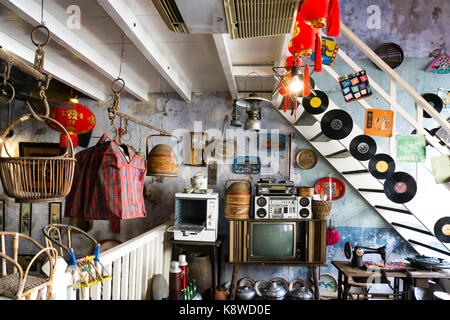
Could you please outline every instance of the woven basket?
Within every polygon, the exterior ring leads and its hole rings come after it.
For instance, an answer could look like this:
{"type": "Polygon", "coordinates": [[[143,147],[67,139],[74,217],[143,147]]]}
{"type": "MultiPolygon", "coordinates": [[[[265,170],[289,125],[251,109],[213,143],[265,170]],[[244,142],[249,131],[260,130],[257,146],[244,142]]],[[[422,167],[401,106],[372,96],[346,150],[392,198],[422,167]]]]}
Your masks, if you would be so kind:
{"type": "Polygon", "coordinates": [[[326,201],[312,200],[312,205],[313,219],[327,220],[331,218],[331,215],[332,201],[326,201]]]}
{"type": "Polygon", "coordinates": [[[32,114],[27,114],[16,121],[9,126],[4,133],[0,142],[0,156],[3,148],[9,157],[0,157],[0,176],[5,192],[8,196],[16,199],[16,202],[48,202],[57,201],[67,196],[71,189],[76,161],[72,142],[66,129],[60,123],[53,119],[45,116],[40,116],[42,119],[53,122],[61,128],[68,138],[71,154],[71,156],[68,155],[69,147],[64,154],[60,156],[48,157],[11,157],[5,145],[7,133],[16,125],[32,118],[32,114]]]}

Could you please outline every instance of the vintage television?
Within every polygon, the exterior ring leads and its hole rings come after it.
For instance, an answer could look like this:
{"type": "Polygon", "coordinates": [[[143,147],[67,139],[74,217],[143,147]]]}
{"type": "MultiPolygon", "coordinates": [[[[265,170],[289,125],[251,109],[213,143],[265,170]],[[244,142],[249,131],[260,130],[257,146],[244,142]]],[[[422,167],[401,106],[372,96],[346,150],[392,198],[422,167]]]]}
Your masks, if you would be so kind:
{"type": "Polygon", "coordinates": [[[303,260],[306,246],[306,238],[302,236],[301,225],[294,221],[279,220],[279,221],[258,221],[248,221],[248,230],[247,247],[248,251],[247,256],[248,261],[284,261],[303,260]]]}

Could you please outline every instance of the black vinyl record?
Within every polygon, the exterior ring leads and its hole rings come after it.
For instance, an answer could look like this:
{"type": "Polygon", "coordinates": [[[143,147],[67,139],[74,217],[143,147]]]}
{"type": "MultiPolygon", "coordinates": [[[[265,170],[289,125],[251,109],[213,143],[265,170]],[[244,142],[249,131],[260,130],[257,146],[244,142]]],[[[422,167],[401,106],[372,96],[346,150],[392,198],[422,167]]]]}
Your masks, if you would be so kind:
{"type": "Polygon", "coordinates": [[[328,96],[322,91],[318,90],[314,90],[315,94],[311,92],[312,93],[308,96],[304,97],[302,101],[302,104],[306,111],[312,114],[320,114],[322,113],[328,108],[329,102],[328,96]]]}
{"type": "Polygon", "coordinates": [[[387,154],[381,153],[377,154],[370,159],[369,164],[369,170],[372,175],[373,176],[378,179],[386,179],[390,177],[395,171],[395,162],[393,158],[387,154]]]}
{"type": "Polygon", "coordinates": [[[384,192],[387,197],[393,202],[402,204],[408,202],[413,199],[417,191],[417,186],[416,182],[412,176],[405,172],[394,172],[392,176],[385,181],[384,186],[384,192]]]}
{"type": "Polygon", "coordinates": [[[346,111],[338,109],[334,109],[329,111],[325,113],[321,120],[321,129],[324,135],[331,139],[338,140],[342,139],[346,137],[351,133],[353,126],[353,122],[351,117],[346,111]]]}
{"type": "Polygon", "coordinates": [[[352,156],[356,159],[361,161],[365,161],[369,160],[376,154],[377,146],[375,141],[372,137],[365,135],[359,135],[352,139],[350,146],[350,152],[352,156]]]}
{"type": "MultiPolygon", "coordinates": [[[[433,106],[436,111],[440,113],[442,111],[443,107],[443,102],[441,98],[437,95],[432,93],[425,93],[427,94],[423,94],[422,96],[427,102],[433,106]]],[[[423,117],[428,118],[433,118],[425,111],[423,111],[423,117]]]]}
{"type": "Polygon", "coordinates": [[[434,231],[436,238],[442,242],[446,243],[450,243],[450,217],[445,217],[441,218],[436,222],[434,227],[434,231]]]}

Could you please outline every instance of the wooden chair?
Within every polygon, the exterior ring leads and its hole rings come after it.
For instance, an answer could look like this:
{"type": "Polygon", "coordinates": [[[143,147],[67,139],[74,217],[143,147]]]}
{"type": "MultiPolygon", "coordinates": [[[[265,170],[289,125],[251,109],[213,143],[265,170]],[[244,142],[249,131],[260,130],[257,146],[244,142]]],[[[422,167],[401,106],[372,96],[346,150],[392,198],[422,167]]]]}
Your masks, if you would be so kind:
{"type": "Polygon", "coordinates": [[[23,234],[12,232],[0,232],[0,256],[2,275],[0,278],[0,296],[12,299],[19,300],[23,299],[30,300],[36,295],[36,300],[48,300],[52,299],[52,291],[54,268],[57,257],[57,251],[53,248],[45,248],[29,236],[23,234]],[[39,250],[33,257],[26,267],[25,272],[18,262],[19,242],[20,238],[31,244],[39,250]],[[29,274],[30,269],[36,259],[43,254],[48,258],[50,266],[48,276],[44,274],[37,276],[29,274]],[[12,241],[12,257],[6,253],[6,244],[12,241]],[[7,261],[10,265],[8,269],[7,261]]]}

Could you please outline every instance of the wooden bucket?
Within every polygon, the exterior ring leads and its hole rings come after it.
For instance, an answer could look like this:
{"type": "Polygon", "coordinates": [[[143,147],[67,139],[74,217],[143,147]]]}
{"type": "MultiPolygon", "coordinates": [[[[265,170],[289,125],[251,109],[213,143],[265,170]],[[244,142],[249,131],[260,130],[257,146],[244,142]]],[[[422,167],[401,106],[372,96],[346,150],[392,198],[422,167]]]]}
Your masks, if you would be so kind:
{"type": "Polygon", "coordinates": [[[332,217],[331,216],[332,201],[326,201],[312,200],[312,207],[313,219],[328,220],[332,217]]]}
{"type": "Polygon", "coordinates": [[[232,220],[248,220],[249,218],[251,198],[251,185],[248,180],[240,179],[234,180],[227,180],[225,184],[226,193],[225,198],[226,205],[225,210],[225,218],[232,220]],[[232,181],[236,181],[233,183],[227,189],[227,183],[232,181]]]}
{"type": "Polygon", "coordinates": [[[157,144],[149,153],[149,142],[150,138],[155,136],[168,137],[176,139],[176,136],[167,135],[161,134],[163,135],[151,135],[147,137],[146,149],[147,159],[147,176],[174,177],[178,177],[178,168],[177,159],[175,154],[171,146],[164,144],[157,144]]]}

